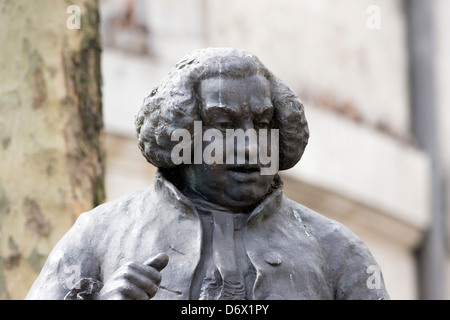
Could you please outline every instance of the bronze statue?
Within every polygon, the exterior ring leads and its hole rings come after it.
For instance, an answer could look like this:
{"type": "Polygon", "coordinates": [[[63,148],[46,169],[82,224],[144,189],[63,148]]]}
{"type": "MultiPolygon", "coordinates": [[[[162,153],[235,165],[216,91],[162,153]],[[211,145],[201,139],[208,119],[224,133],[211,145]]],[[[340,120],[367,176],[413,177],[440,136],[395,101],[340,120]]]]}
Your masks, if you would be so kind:
{"type": "Polygon", "coordinates": [[[270,72],[254,55],[244,50],[229,48],[209,48],[194,51],[181,60],[146,98],[135,122],[139,146],[145,158],[158,168],[153,185],[97,207],[81,215],[73,226],[54,248],[28,295],[29,299],[389,299],[381,273],[374,283],[370,278],[379,268],[368,248],[347,228],[287,198],[283,193],[283,183],[277,171],[291,168],[299,161],[307,144],[309,132],[302,103],[290,89],[270,72]]]}

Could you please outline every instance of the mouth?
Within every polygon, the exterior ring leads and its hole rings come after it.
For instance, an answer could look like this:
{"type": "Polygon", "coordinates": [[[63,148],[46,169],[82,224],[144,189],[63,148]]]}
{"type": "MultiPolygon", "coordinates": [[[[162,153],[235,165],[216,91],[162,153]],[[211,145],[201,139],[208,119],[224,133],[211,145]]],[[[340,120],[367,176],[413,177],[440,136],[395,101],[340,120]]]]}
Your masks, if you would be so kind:
{"type": "Polygon", "coordinates": [[[256,173],[260,173],[260,168],[256,166],[247,166],[244,165],[240,166],[228,167],[227,170],[230,171],[238,173],[251,174],[256,173]]]}
{"type": "Polygon", "coordinates": [[[239,183],[254,183],[258,181],[260,177],[260,168],[257,166],[239,165],[241,166],[236,166],[228,167],[227,170],[231,175],[232,179],[238,182],[239,183]]]}

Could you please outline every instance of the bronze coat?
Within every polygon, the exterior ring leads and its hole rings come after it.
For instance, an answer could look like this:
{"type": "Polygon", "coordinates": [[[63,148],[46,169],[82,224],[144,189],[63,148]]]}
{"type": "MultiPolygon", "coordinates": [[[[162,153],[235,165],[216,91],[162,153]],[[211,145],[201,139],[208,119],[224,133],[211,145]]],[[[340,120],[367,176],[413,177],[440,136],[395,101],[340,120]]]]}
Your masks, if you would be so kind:
{"type": "MultiPolygon", "coordinates": [[[[168,254],[170,260],[166,268],[162,270],[162,280],[159,290],[153,299],[190,299],[191,284],[201,257],[202,233],[200,220],[194,205],[169,182],[158,173],[154,185],[126,195],[114,201],[109,202],[81,215],[73,226],[53,249],[39,276],[28,293],[27,299],[62,299],[80,278],[91,278],[105,283],[120,266],[129,261],[143,262],[161,252],[168,254]]],[[[291,200],[282,194],[282,182],[250,215],[244,235],[244,241],[246,252],[256,271],[256,278],[253,290],[253,299],[389,299],[381,274],[373,275],[368,268],[379,268],[371,253],[364,243],[346,227],[315,212],[291,200]],[[380,276],[379,287],[374,286],[371,276],[380,276]]]]}

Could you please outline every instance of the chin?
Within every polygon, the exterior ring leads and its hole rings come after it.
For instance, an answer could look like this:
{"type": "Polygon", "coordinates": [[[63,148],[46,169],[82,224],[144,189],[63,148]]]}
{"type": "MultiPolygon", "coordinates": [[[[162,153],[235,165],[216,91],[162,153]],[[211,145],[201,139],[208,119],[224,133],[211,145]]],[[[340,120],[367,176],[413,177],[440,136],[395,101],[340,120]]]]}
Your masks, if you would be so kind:
{"type": "Polygon", "coordinates": [[[232,190],[234,191],[226,197],[229,201],[223,205],[235,207],[241,209],[247,208],[251,208],[257,205],[262,199],[266,193],[267,190],[256,190],[253,188],[237,188],[232,190]]]}

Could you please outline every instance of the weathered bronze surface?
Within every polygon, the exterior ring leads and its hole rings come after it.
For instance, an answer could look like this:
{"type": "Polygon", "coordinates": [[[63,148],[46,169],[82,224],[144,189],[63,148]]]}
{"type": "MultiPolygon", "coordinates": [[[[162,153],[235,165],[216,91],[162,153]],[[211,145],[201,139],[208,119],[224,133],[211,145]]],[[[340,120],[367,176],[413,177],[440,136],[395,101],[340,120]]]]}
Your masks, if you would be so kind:
{"type": "Polygon", "coordinates": [[[190,53],[175,66],[157,88],[149,94],[136,118],[136,126],[139,146],[146,159],[158,168],[153,185],[97,207],[81,215],[75,224],[54,248],[28,295],[29,299],[389,299],[380,270],[366,245],[347,228],[287,198],[283,193],[283,183],[277,171],[292,168],[300,159],[308,141],[309,132],[302,103],[290,89],[270,72],[254,55],[246,51],[232,48],[207,48],[190,53]],[[239,141],[239,128],[248,135],[239,141]]]}

